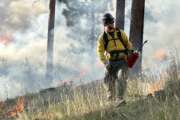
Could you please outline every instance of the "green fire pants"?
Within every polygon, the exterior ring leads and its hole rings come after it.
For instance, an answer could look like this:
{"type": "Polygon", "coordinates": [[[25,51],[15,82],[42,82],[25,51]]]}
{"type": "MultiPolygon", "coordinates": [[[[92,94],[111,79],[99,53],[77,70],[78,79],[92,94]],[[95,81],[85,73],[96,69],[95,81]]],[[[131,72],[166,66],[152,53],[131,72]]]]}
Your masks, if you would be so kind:
{"type": "Polygon", "coordinates": [[[104,79],[104,81],[108,95],[108,99],[122,98],[120,99],[122,99],[126,90],[127,85],[128,71],[128,66],[126,61],[125,60],[122,60],[118,61],[110,61],[109,63],[106,67],[106,71],[104,79]],[[118,75],[119,71],[121,71],[121,72],[120,76],[118,75]]]}

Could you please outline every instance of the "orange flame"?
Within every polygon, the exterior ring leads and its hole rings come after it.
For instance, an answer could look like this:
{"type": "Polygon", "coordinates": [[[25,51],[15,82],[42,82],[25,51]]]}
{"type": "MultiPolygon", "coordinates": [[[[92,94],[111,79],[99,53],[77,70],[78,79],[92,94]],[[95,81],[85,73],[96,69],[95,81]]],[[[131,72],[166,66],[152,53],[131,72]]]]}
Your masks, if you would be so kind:
{"type": "Polygon", "coordinates": [[[167,58],[167,54],[166,50],[165,50],[161,48],[162,49],[158,49],[155,53],[154,56],[156,60],[161,61],[168,59],[167,58]]]}
{"type": "Polygon", "coordinates": [[[163,80],[159,80],[158,82],[153,83],[149,85],[148,90],[149,95],[150,94],[154,94],[154,92],[161,90],[163,87],[164,81],[163,80]]]}
{"type": "Polygon", "coordinates": [[[19,98],[15,106],[6,113],[6,115],[8,118],[17,117],[18,117],[18,114],[23,112],[24,110],[24,97],[19,97],[19,98]]]}

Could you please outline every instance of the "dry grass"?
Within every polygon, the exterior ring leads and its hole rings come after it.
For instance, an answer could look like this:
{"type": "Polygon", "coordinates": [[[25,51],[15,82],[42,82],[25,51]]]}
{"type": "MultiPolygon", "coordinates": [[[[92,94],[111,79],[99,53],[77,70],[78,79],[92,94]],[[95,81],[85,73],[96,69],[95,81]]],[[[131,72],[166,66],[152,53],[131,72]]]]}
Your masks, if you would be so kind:
{"type": "Polygon", "coordinates": [[[127,101],[128,101],[127,105],[123,106],[119,108],[115,108],[112,103],[107,103],[105,95],[105,90],[102,84],[98,82],[94,84],[83,85],[75,88],[69,87],[64,90],[59,90],[54,96],[50,93],[48,98],[40,95],[31,98],[31,103],[26,106],[28,109],[21,113],[17,120],[180,120],[180,80],[178,76],[179,72],[176,62],[172,62],[172,65],[170,65],[171,71],[167,70],[166,76],[160,81],[150,83],[145,81],[135,80],[128,80],[128,86],[126,96],[127,101]],[[62,98],[57,103],[57,97],[62,98]],[[149,96],[145,96],[149,93],[152,94],[149,96]]]}
{"type": "MultiPolygon", "coordinates": [[[[45,109],[38,112],[27,112],[23,114],[19,120],[111,120],[120,120],[118,119],[127,120],[179,120],[180,118],[180,100],[178,96],[177,95],[173,96],[169,96],[169,91],[170,89],[167,84],[168,89],[165,100],[159,100],[158,98],[154,97],[144,97],[141,95],[143,91],[135,89],[140,87],[136,87],[131,90],[133,82],[135,82],[136,81],[131,81],[128,87],[128,94],[127,92],[126,97],[128,100],[128,104],[118,109],[112,106],[114,105],[106,103],[104,89],[101,85],[97,87],[94,89],[87,89],[89,90],[82,88],[74,89],[72,95],[70,96],[64,96],[63,101],[57,104],[51,104],[45,109]],[[132,95],[135,94],[137,95],[132,95]]],[[[177,83],[178,79],[176,82],[174,80],[171,84],[175,85],[177,89],[178,88],[177,83]]],[[[138,86],[138,83],[136,83],[137,85],[138,86]]]]}

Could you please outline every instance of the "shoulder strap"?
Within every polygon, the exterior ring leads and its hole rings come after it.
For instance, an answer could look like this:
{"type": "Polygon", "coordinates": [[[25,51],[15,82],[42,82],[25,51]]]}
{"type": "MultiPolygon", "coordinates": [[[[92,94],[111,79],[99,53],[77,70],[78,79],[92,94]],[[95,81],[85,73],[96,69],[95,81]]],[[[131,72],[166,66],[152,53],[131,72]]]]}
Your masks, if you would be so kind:
{"type": "Polygon", "coordinates": [[[118,28],[116,28],[118,37],[125,48],[126,49],[127,49],[127,45],[125,44],[121,34],[121,30],[118,28]]]}
{"type": "Polygon", "coordinates": [[[107,34],[104,30],[103,37],[103,39],[105,51],[107,48],[109,39],[108,41],[108,37],[107,34]]]}
{"type": "MultiPolygon", "coordinates": [[[[109,40],[108,39],[107,33],[104,31],[103,36],[104,47],[106,51],[108,44],[109,40]]],[[[121,32],[119,28],[116,28],[118,37],[125,48],[126,50],[127,48],[126,44],[125,44],[121,34],[121,32]]]]}

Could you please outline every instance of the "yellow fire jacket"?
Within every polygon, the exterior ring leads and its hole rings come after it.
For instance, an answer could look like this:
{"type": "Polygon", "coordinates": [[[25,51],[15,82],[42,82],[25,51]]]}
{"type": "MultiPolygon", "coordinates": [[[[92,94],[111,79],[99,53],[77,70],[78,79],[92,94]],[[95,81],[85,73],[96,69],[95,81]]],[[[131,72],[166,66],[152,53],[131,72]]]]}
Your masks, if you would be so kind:
{"type": "MultiPolygon", "coordinates": [[[[106,51],[105,49],[103,35],[102,33],[98,38],[97,45],[97,53],[101,61],[102,62],[104,63],[110,59],[110,57],[108,53],[112,52],[110,51],[121,50],[125,50],[125,48],[123,44],[119,39],[118,35],[118,31],[116,30],[115,29],[114,36],[111,36],[108,32],[107,35],[109,41],[107,47],[106,51]]],[[[132,44],[129,40],[125,32],[121,30],[121,35],[124,43],[128,49],[132,49],[132,44]]]]}

